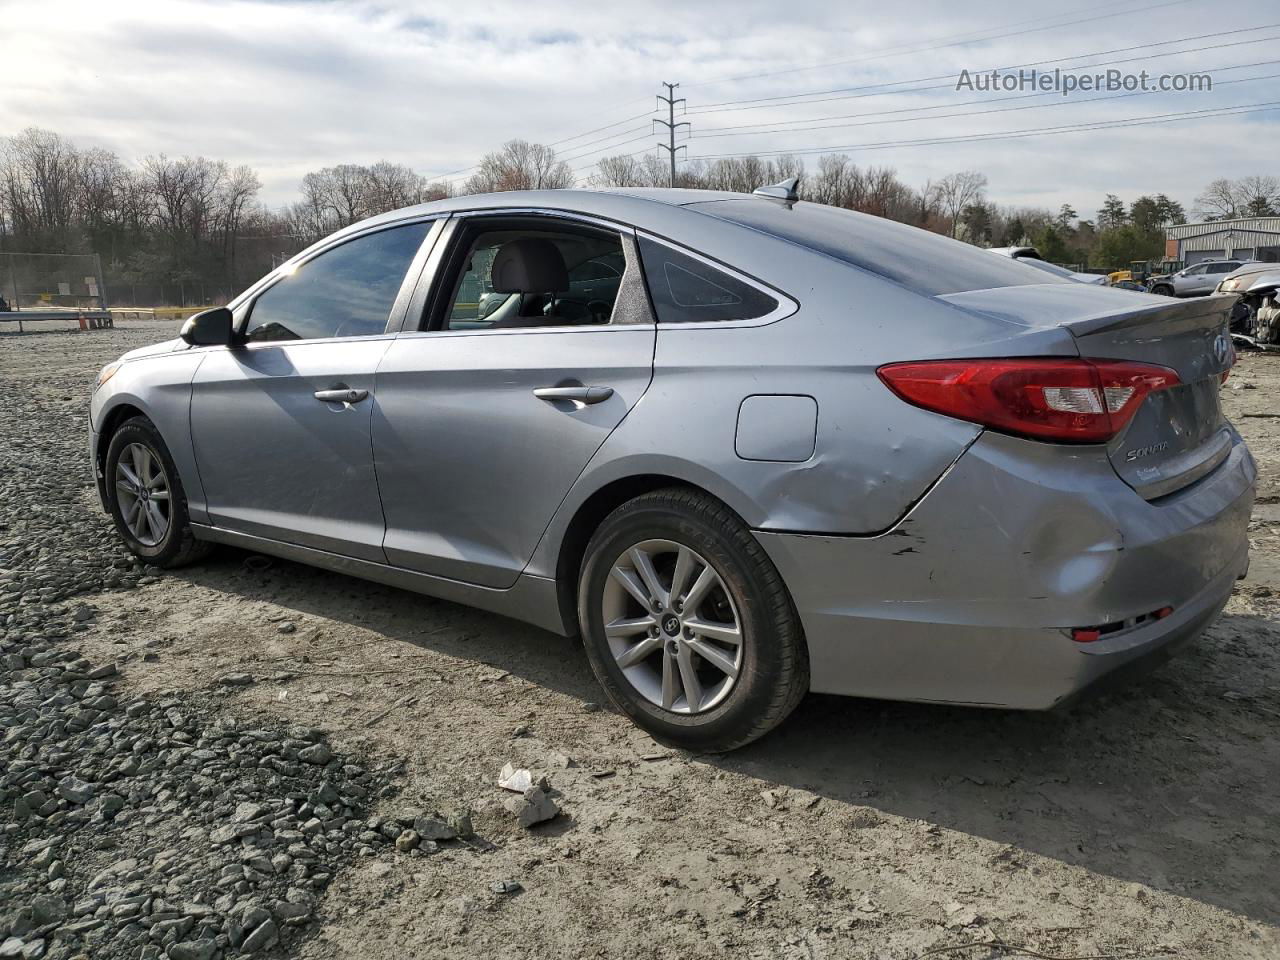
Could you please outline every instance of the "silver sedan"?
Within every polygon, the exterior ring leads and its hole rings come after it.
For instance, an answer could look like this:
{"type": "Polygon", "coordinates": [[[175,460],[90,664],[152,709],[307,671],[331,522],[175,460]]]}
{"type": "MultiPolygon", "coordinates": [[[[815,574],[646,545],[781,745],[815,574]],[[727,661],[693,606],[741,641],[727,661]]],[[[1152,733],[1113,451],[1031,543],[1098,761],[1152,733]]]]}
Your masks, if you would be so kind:
{"type": "Polygon", "coordinates": [[[1256,469],[1243,441],[1221,413],[1218,392],[1234,358],[1225,328],[1233,296],[1178,301],[1083,285],[912,227],[796,199],[786,184],[755,196],[695,191],[555,191],[462,197],[398,211],[350,227],[304,251],[223,307],[190,318],[179,339],[130,353],[102,370],[91,404],[91,457],[105,507],[130,550],[160,567],[194,562],[216,543],[267,553],[479,607],[581,638],[600,683],[615,705],[659,739],[711,752],[747,744],[781,722],[807,691],[1039,710],[1064,702],[1102,677],[1153,662],[1214,620],[1245,567],[1256,469]]]}

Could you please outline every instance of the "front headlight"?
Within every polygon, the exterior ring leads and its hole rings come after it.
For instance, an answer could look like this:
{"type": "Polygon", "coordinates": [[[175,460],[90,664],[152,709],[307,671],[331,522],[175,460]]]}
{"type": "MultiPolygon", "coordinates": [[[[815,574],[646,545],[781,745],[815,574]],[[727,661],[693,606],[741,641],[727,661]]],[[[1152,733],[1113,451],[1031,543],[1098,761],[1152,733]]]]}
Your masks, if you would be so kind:
{"type": "Polygon", "coordinates": [[[1229,292],[1235,290],[1240,285],[1240,281],[1238,278],[1225,280],[1220,284],[1219,289],[1220,292],[1229,292]]]}
{"type": "Polygon", "coordinates": [[[120,368],[122,364],[116,363],[106,365],[102,368],[98,375],[95,387],[95,392],[111,379],[120,368]]]}

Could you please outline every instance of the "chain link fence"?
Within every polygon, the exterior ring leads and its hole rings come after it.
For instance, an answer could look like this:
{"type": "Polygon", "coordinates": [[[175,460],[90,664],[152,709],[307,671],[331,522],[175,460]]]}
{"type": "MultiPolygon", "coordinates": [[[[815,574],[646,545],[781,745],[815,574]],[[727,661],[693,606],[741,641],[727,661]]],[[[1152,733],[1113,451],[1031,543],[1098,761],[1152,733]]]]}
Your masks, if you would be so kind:
{"type": "Polygon", "coordinates": [[[6,302],[9,310],[104,310],[108,304],[100,260],[97,254],[45,254],[0,252],[0,298],[6,302]]]}

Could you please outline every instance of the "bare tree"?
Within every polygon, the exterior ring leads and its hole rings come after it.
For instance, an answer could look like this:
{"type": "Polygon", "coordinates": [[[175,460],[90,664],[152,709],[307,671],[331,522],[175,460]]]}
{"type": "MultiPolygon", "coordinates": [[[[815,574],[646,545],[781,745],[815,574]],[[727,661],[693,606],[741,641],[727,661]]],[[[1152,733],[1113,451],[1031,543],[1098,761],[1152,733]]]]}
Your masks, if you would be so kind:
{"type": "Polygon", "coordinates": [[[465,192],[472,193],[532,189],[561,189],[574,186],[573,172],[567,163],[556,159],[555,151],[549,147],[520,140],[510,140],[499,151],[486,154],[480,162],[478,171],[466,181],[465,192]]]}
{"type": "Polygon", "coordinates": [[[628,155],[606,156],[596,164],[596,171],[590,178],[590,185],[600,187],[632,187],[645,185],[644,171],[642,166],[635,157],[628,155]]]}
{"type": "Polygon", "coordinates": [[[1267,175],[1251,175],[1239,179],[1235,185],[1235,195],[1240,213],[1245,216],[1262,217],[1280,215],[1280,178],[1267,175]]]}
{"type": "Polygon", "coordinates": [[[837,206],[847,206],[850,198],[850,170],[852,166],[849,156],[842,154],[828,154],[820,157],[818,163],[818,171],[807,185],[805,192],[807,197],[817,202],[837,206]]]}
{"type": "Polygon", "coordinates": [[[14,231],[44,243],[52,243],[65,249],[71,243],[77,203],[77,192],[81,158],[73,144],[53,132],[30,128],[7,142],[0,158],[0,190],[14,231]]]}
{"type": "Polygon", "coordinates": [[[1238,196],[1235,184],[1227,179],[1221,178],[1211,182],[1195,200],[1198,212],[1207,219],[1235,219],[1238,215],[1238,196]]]}
{"type": "Polygon", "coordinates": [[[406,166],[382,160],[366,169],[366,204],[373,212],[384,212],[423,202],[426,183],[421,176],[406,166]]]}
{"type": "Polygon", "coordinates": [[[966,171],[947,175],[939,180],[933,187],[938,204],[942,211],[951,221],[949,235],[956,238],[962,215],[966,207],[981,200],[988,182],[985,175],[976,171],[966,171]]]}
{"type": "Polygon", "coordinates": [[[237,242],[244,218],[262,185],[256,174],[250,167],[242,165],[229,171],[220,186],[215,217],[218,229],[222,236],[222,253],[228,287],[235,286],[237,242]]]}

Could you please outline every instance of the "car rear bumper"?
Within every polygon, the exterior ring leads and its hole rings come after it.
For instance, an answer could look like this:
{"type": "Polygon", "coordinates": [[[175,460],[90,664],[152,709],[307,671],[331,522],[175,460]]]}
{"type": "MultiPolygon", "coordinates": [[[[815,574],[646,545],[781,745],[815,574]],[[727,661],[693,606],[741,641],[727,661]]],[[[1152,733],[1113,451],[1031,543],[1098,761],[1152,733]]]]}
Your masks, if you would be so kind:
{"type": "Polygon", "coordinates": [[[799,609],[809,645],[814,692],[1043,710],[1069,700],[1107,675],[1152,664],[1201,632],[1219,613],[1248,563],[1248,527],[1257,468],[1237,435],[1230,455],[1217,469],[1186,489],[1149,503],[1121,482],[1102,453],[1092,448],[1070,454],[1064,470],[1062,449],[990,433],[983,435],[893,530],[873,537],[845,537],[757,531],[756,535],[781,572],[799,609]],[[1130,623],[1090,644],[1073,640],[1071,629],[1130,623]],[[1172,607],[1159,619],[1135,620],[1172,607]]]}

